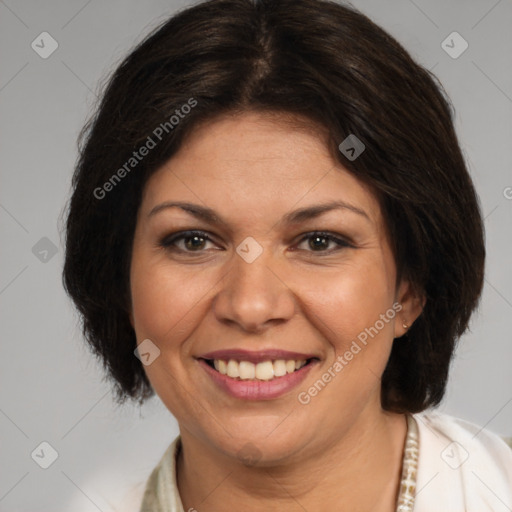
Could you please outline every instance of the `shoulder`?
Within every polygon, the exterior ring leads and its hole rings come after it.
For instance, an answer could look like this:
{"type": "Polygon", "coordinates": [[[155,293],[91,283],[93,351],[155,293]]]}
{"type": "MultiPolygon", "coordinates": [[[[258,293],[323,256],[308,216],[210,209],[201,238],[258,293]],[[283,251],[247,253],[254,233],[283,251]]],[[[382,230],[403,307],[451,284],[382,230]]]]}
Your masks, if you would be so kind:
{"type": "Polygon", "coordinates": [[[462,458],[467,459],[472,455],[479,458],[483,463],[486,460],[493,461],[498,470],[500,463],[505,463],[503,469],[508,473],[512,472],[512,449],[503,438],[483,427],[463,419],[442,413],[434,412],[425,412],[414,416],[419,422],[419,428],[422,429],[425,436],[427,430],[439,439],[443,439],[457,446],[462,463],[462,458]],[[467,454],[465,454],[462,448],[466,449],[467,454]]]}
{"type": "Polygon", "coordinates": [[[418,512],[437,506],[447,507],[452,511],[508,511],[512,509],[512,449],[496,434],[471,422],[442,413],[428,411],[413,415],[418,425],[419,451],[417,482],[417,498],[418,512]]]}
{"type": "Polygon", "coordinates": [[[172,512],[182,512],[183,510],[179,497],[176,481],[175,456],[179,447],[180,439],[178,435],[168,447],[156,465],[146,479],[138,482],[130,488],[128,493],[124,496],[118,507],[113,510],[116,512],[127,512],[154,511],[161,510],[161,507],[172,512]]]}
{"type": "Polygon", "coordinates": [[[146,484],[146,480],[142,480],[132,485],[128,491],[116,505],[112,507],[114,512],[139,512],[140,510],[146,484]]]}

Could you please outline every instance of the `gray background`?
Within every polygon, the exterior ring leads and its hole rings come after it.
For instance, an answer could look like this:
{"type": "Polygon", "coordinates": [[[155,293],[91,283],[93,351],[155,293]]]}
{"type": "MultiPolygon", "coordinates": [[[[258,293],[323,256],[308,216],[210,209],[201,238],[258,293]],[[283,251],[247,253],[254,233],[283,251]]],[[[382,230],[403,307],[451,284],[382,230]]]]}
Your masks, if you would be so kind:
{"type": "MultiPolygon", "coordinates": [[[[63,248],[57,220],[69,193],[71,175],[76,156],[76,137],[95,101],[99,83],[135,43],[164,18],[189,2],[182,1],[90,0],[58,1],[0,0],[0,121],[1,161],[0,222],[2,237],[0,293],[2,349],[0,380],[0,511],[112,511],[133,483],[144,481],[177,432],[177,423],[157,398],[139,410],[136,406],[114,407],[100,368],[83,344],[71,304],[61,286],[63,248]],[[45,440],[60,454],[54,464],[45,471],[35,463],[30,454],[45,440]],[[31,43],[46,30],[60,45],[51,56],[44,60],[31,47],[31,43]]],[[[512,76],[510,60],[512,53],[512,4],[510,0],[414,0],[355,0],[353,4],[396,37],[418,61],[438,75],[456,107],[456,127],[482,203],[486,223],[488,256],[486,282],[481,306],[472,323],[472,331],[461,340],[446,397],[440,410],[474,422],[504,436],[512,436],[512,273],[510,269],[512,210],[512,138],[512,76]],[[458,59],[452,59],[440,45],[452,31],[458,31],[470,45],[458,59]]]]}

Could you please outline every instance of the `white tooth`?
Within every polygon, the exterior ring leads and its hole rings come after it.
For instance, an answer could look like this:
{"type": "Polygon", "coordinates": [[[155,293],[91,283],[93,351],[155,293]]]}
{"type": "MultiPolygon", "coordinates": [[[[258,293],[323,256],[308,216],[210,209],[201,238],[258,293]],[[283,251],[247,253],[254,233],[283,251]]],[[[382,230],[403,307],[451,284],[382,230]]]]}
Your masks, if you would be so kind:
{"type": "Polygon", "coordinates": [[[274,376],[273,365],[271,361],[264,361],[266,362],[261,362],[256,365],[255,370],[255,378],[262,380],[271,380],[274,376]]]}
{"type": "Polygon", "coordinates": [[[296,364],[296,369],[299,369],[306,365],[306,360],[302,360],[298,362],[300,364],[297,364],[297,361],[296,364]]]}
{"type": "Polygon", "coordinates": [[[291,373],[295,371],[295,360],[287,360],[286,363],[286,367],[287,373],[291,373]]]}
{"type": "Polygon", "coordinates": [[[227,374],[229,377],[236,378],[240,376],[239,369],[239,364],[237,361],[233,360],[229,360],[228,364],[227,365],[227,374]]]}
{"type": "Polygon", "coordinates": [[[255,377],[255,366],[253,363],[246,361],[241,361],[239,364],[239,370],[240,378],[243,380],[254,379],[255,377]]]}
{"type": "Polygon", "coordinates": [[[222,360],[219,360],[218,363],[219,368],[218,370],[221,374],[226,375],[227,371],[227,365],[226,361],[222,360]]]}
{"type": "Polygon", "coordinates": [[[273,362],[273,366],[274,374],[276,377],[280,377],[286,375],[287,372],[286,367],[286,361],[284,360],[277,360],[273,362]]]}
{"type": "Polygon", "coordinates": [[[301,362],[303,361],[297,360],[295,362],[295,369],[298,370],[301,366],[301,362]]]}
{"type": "Polygon", "coordinates": [[[219,371],[219,360],[214,360],[214,366],[217,371],[219,371]]]}

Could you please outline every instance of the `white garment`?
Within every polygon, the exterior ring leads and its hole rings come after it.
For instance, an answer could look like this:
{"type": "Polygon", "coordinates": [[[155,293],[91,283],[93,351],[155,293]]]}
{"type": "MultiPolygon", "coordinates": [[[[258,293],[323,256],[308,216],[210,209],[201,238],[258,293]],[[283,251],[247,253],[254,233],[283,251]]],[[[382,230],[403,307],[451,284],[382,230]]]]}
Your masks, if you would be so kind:
{"type": "MultiPolygon", "coordinates": [[[[503,440],[493,433],[464,420],[440,413],[432,412],[424,412],[412,415],[418,424],[419,444],[419,454],[414,512],[512,512],[512,450],[503,440]]],[[[142,512],[184,512],[177,488],[175,460],[178,438],[172,442],[151,474],[146,483],[144,501],[149,507],[133,509],[142,512]],[[151,500],[149,495],[154,495],[155,499],[151,500]]],[[[142,504],[142,495],[137,503],[142,504]]]]}
{"type": "Polygon", "coordinates": [[[419,450],[418,469],[414,512],[508,512],[512,511],[512,451],[503,440],[493,433],[464,420],[447,415],[433,412],[426,412],[413,415],[419,426],[419,450]]]}

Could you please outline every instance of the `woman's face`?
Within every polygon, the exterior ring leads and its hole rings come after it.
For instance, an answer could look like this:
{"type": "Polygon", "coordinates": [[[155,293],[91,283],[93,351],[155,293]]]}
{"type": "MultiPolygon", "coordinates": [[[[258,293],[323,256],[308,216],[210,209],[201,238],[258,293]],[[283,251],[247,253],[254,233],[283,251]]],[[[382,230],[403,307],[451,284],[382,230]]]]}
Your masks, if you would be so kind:
{"type": "Polygon", "coordinates": [[[326,145],[314,130],[300,129],[268,115],[247,113],[234,117],[224,117],[196,129],[178,153],[151,177],[145,188],[136,226],[131,267],[132,321],[139,343],[149,339],[149,364],[144,367],[153,388],[186,433],[207,448],[232,457],[260,459],[262,463],[275,464],[319,451],[382,413],[380,402],[381,378],[395,337],[402,336],[407,306],[407,284],[395,289],[396,270],[377,198],[330,156],[326,145]],[[165,205],[171,202],[190,203],[196,212],[209,211],[208,216],[165,205]],[[199,232],[171,241],[173,234],[193,230],[199,232]],[[320,212],[316,208],[335,202],[340,206],[320,212]]]}

